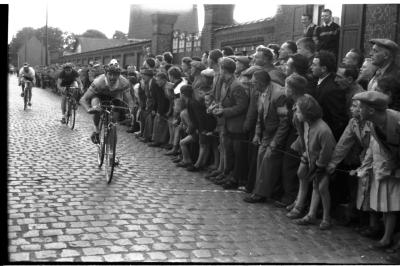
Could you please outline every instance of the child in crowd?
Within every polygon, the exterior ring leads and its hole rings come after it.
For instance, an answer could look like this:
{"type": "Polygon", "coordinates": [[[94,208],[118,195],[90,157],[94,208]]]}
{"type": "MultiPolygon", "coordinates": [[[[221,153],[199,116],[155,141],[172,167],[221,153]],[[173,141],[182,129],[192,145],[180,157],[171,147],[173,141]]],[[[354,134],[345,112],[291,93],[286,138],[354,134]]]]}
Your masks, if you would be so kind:
{"type": "MultiPolygon", "coordinates": [[[[310,208],[308,213],[300,219],[294,220],[297,225],[307,225],[314,224],[318,221],[316,217],[318,206],[321,199],[323,210],[323,219],[319,226],[322,231],[331,228],[330,207],[329,176],[326,173],[325,169],[329,162],[336,144],[335,139],[330,128],[322,119],[322,109],[316,100],[311,96],[306,94],[298,99],[296,103],[296,110],[295,115],[297,120],[301,123],[298,137],[292,145],[293,149],[302,155],[301,162],[298,171],[299,178],[313,183],[313,189],[310,208]]],[[[305,195],[302,200],[298,200],[295,207],[304,205],[305,195]]]]}

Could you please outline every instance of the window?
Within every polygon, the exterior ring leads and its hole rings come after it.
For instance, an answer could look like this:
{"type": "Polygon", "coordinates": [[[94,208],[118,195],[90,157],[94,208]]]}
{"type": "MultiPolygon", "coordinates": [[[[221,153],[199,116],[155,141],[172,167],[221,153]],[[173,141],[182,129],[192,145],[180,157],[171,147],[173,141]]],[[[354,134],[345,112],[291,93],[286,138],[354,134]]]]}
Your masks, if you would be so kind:
{"type": "Polygon", "coordinates": [[[186,52],[190,52],[192,51],[192,47],[193,35],[194,34],[190,33],[186,36],[186,52]]]}
{"type": "Polygon", "coordinates": [[[172,51],[173,53],[177,53],[178,52],[179,40],[179,34],[180,34],[178,30],[177,30],[173,32],[173,36],[172,51]]]}
{"type": "Polygon", "coordinates": [[[185,46],[186,34],[187,33],[184,32],[180,33],[179,40],[179,48],[178,52],[180,53],[185,51],[185,46]]]}

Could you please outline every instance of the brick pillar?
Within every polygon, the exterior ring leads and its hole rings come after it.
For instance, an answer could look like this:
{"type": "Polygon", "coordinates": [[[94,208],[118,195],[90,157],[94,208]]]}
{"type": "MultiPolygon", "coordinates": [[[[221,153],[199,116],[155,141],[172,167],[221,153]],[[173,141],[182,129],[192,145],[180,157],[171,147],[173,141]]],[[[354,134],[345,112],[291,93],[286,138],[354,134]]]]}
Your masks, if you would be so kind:
{"type": "Polygon", "coordinates": [[[221,47],[215,47],[215,43],[214,30],[217,28],[233,24],[234,22],[233,17],[234,5],[224,5],[204,5],[205,15],[204,22],[204,26],[202,32],[201,47],[202,51],[215,49],[221,47]]]}
{"type": "Polygon", "coordinates": [[[168,51],[172,51],[172,37],[173,29],[174,25],[178,18],[178,14],[163,14],[157,13],[151,15],[153,28],[152,41],[152,48],[151,52],[156,55],[168,51]]]}

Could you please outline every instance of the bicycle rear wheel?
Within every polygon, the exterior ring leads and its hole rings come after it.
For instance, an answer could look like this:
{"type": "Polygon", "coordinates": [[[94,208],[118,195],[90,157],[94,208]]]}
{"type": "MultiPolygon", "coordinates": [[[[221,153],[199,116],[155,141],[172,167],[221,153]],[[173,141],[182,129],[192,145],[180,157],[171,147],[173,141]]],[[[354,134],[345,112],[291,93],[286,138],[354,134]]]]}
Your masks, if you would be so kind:
{"type": "Polygon", "coordinates": [[[104,160],[105,150],[105,146],[107,139],[107,133],[106,126],[105,126],[107,121],[103,121],[106,119],[102,116],[99,124],[100,132],[99,136],[100,142],[101,143],[97,144],[98,152],[97,156],[98,162],[98,167],[100,168],[102,165],[104,160]]]}
{"type": "Polygon", "coordinates": [[[115,165],[116,148],[117,140],[117,136],[116,127],[114,126],[110,126],[112,127],[108,130],[107,143],[106,141],[105,152],[105,174],[108,185],[111,182],[115,165]]]}
{"type": "Polygon", "coordinates": [[[69,99],[67,105],[67,125],[71,128],[69,129],[73,130],[75,125],[76,109],[76,104],[74,99],[69,99]]]}

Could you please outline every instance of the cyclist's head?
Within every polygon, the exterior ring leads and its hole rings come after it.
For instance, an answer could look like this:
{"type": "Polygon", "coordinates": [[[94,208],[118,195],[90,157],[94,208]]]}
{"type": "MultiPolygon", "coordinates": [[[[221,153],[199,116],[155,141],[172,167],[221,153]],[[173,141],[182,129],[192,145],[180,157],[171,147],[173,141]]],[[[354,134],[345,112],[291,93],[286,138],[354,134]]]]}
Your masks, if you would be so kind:
{"type": "Polygon", "coordinates": [[[121,72],[121,69],[117,61],[118,60],[112,59],[108,65],[108,66],[106,70],[106,75],[108,79],[112,85],[116,82],[121,72]]]}
{"type": "Polygon", "coordinates": [[[63,65],[63,70],[66,72],[71,72],[72,70],[72,63],[68,63],[70,62],[66,63],[63,65]]]}
{"type": "Polygon", "coordinates": [[[29,70],[29,64],[28,63],[24,63],[23,68],[26,72],[27,71],[29,70]]]}

